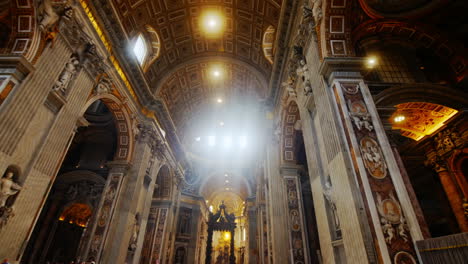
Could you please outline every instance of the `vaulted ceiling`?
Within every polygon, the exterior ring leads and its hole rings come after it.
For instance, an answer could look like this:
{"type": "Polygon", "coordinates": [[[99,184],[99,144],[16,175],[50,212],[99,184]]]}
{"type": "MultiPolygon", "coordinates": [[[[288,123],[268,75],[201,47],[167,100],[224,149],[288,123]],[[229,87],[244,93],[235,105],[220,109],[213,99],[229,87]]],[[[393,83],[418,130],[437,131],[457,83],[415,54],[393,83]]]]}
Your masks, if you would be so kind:
{"type": "Polygon", "coordinates": [[[262,47],[262,43],[266,29],[277,28],[279,20],[282,0],[112,0],[130,42],[149,25],[156,31],[161,42],[159,57],[144,69],[153,94],[163,99],[171,114],[173,120],[179,131],[191,118],[191,114],[206,106],[207,101],[221,94],[226,98],[242,95],[247,96],[253,95],[260,99],[266,97],[266,91],[272,68],[272,62],[265,57],[262,47]],[[225,27],[221,35],[217,37],[206,36],[201,27],[200,18],[204,11],[209,9],[218,11],[224,18],[225,27]],[[223,81],[215,84],[209,82],[208,69],[214,64],[221,65],[224,72],[223,81]]]}

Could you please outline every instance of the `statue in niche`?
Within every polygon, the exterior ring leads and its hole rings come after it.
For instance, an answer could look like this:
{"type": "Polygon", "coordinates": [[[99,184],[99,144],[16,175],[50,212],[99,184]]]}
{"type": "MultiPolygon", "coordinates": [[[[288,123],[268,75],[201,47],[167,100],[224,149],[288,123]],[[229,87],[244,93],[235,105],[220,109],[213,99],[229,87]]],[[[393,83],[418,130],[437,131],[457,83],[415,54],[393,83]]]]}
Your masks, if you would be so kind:
{"type": "Polygon", "coordinates": [[[135,251],[137,247],[137,243],[140,227],[140,217],[139,213],[136,213],[133,226],[132,235],[129,246],[128,250],[132,252],[134,252],[135,251]]]}
{"type": "Polygon", "coordinates": [[[13,179],[14,173],[10,171],[8,171],[4,177],[0,180],[0,207],[5,207],[7,201],[10,196],[14,195],[20,191],[22,187],[19,184],[15,183],[13,179]]]}
{"type": "Polygon", "coordinates": [[[329,179],[325,182],[325,186],[323,192],[323,193],[325,197],[328,202],[333,217],[335,228],[336,230],[340,230],[340,221],[338,217],[337,212],[335,201],[334,201],[332,185],[331,184],[330,179],[329,179]]]}
{"type": "Polygon", "coordinates": [[[58,79],[53,87],[54,92],[55,91],[59,91],[65,94],[68,86],[73,77],[76,73],[78,69],[79,64],[80,64],[78,59],[76,55],[72,55],[69,60],[66,64],[64,69],[63,70],[60,74],[58,79]]]}

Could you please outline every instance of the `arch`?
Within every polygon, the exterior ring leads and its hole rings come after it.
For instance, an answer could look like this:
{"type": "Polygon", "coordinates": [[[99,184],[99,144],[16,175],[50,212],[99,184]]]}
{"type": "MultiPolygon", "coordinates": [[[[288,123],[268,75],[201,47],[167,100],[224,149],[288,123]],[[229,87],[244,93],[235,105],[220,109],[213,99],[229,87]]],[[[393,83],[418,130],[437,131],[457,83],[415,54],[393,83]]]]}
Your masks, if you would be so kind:
{"type": "MultiPolygon", "coordinates": [[[[199,194],[203,196],[212,196],[219,192],[224,192],[225,190],[216,191],[210,192],[205,190],[208,186],[212,186],[214,190],[218,189],[215,187],[220,187],[219,185],[215,186],[216,184],[216,179],[220,180],[219,176],[229,174],[231,179],[235,179],[239,185],[239,189],[238,193],[241,198],[245,199],[253,195],[252,187],[247,179],[243,176],[238,173],[234,173],[230,171],[215,170],[201,179],[199,190],[199,194]]],[[[222,177],[220,181],[225,181],[222,177]]],[[[235,189],[230,191],[235,192],[235,189]]],[[[204,197],[207,198],[209,197],[204,197]]]]}
{"type": "Polygon", "coordinates": [[[276,30],[271,24],[270,26],[268,26],[263,35],[262,42],[262,47],[265,58],[272,64],[273,64],[274,60],[274,46],[276,30]]]}
{"type": "Polygon", "coordinates": [[[158,94],[163,86],[173,74],[177,73],[180,69],[189,65],[201,63],[213,63],[211,62],[228,63],[237,64],[244,67],[250,71],[259,81],[263,89],[267,90],[268,86],[267,73],[263,72],[256,67],[247,62],[246,62],[241,59],[225,55],[217,54],[203,56],[184,61],[183,63],[178,64],[171,68],[166,71],[164,75],[157,79],[155,83],[151,84],[154,88],[154,94],[158,94]]]}
{"type": "Polygon", "coordinates": [[[297,128],[297,122],[301,120],[299,110],[297,103],[293,100],[290,100],[287,104],[282,111],[281,128],[281,153],[282,161],[288,163],[296,163],[297,159],[295,156],[295,152],[296,148],[295,143],[295,136],[297,128]]]}
{"type": "Polygon", "coordinates": [[[380,1],[358,0],[362,8],[370,17],[375,18],[392,17],[417,18],[429,13],[435,9],[444,5],[447,1],[442,0],[424,1],[409,1],[405,0],[397,1],[392,1],[388,4],[384,1],[380,1]]]}
{"type": "Polygon", "coordinates": [[[149,52],[147,53],[147,57],[143,67],[145,73],[149,68],[160,55],[161,47],[161,42],[159,36],[157,32],[153,27],[149,25],[145,25],[145,29],[144,34],[146,37],[145,39],[147,43],[147,47],[149,52]]]}
{"type": "Polygon", "coordinates": [[[156,186],[153,193],[153,199],[169,199],[171,198],[172,190],[172,181],[171,172],[168,166],[164,164],[160,168],[157,175],[156,180],[156,186]]]}
{"type": "Polygon", "coordinates": [[[385,107],[392,107],[401,103],[414,102],[420,102],[422,101],[442,105],[459,110],[465,108],[468,104],[467,95],[454,89],[443,86],[431,84],[413,84],[398,86],[386,89],[375,96],[374,101],[378,108],[385,107]]]}
{"type": "Polygon", "coordinates": [[[85,112],[93,102],[100,100],[108,107],[110,111],[113,115],[115,120],[118,140],[117,145],[117,150],[115,155],[114,160],[124,160],[130,162],[133,155],[134,143],[134,138],[132,126],[130,119],[130,116],[127,109],[123,104],[119,98],[112,94],[101,94],[92,96],[87,102],[81,112],[80,116],[83,116],[85,112]]]}
{"type": "Polygon", "coordinates": [[[467,172],[468,166],[467,167],[468,161],[468,147],[467,147],[456,150],[455,150],[453,154],[449,159],[449,165],[454,174],[455,178],[460,186],[460,188],[462,192],[465,197],[468,197],[468,176],[467,172]]]}

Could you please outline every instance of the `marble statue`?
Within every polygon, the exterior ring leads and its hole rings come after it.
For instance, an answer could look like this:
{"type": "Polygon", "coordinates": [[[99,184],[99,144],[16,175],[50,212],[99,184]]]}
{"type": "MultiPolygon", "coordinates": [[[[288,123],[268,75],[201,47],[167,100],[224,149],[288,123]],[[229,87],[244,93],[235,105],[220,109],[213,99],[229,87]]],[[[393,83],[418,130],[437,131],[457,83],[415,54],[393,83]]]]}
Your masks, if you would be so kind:
{"type": "Polygon", "coordinates": [[[73,16],[73,9],[68,4],[64,9],[62,14],[57,13],[54,9],[52,5],[52,0],[41,0],[38,6],[38,17],[39,21],[38,24],[41,31],[46,32],[50,32],[60,19],[61,17],[70,18],[73,16]]]}
{"type": "Polygon", "coordinates": [[[137,242],[140,228],[139,213],[138,213],[135,215],[133,227],[132,234],[129,246],[129,251],[135,251],[137,247],[137,242]]]}
{"type": "Polygon", "coordinates": [[[322,0],[313,0],[312,13],[316,23],[317,25],[321,20],[323,16],[322,7],[322,0]]]}
{"type": "Polygon", "coordinates": [[[8,171],[5,176],[1,179],[0,194],[0,207],[5,207],[7,201],[9,197],[15,194],[19,191],[20,191],[22,187],[18,184],[13,181],[14,172],[8,171]]]}
{"type": "Polygon", "coordinates": [[[340,228],[340,221],[337,214],[337,210],[335,202],[333,197],[332,190],[332,186],[330,181],[328,179],[325,183],[325,187],[324,188],[323,193],[329,205],[332,212],[333,217],[336,230],[339,230],[340,228]]]}
{"type": "Polygon", "coordinates": [[[53,90],[58,91],[65,93],[69,83],[77,71],[78,65],[79,65],[79,61],[77,57],[73,55],[72,55],[70,59],[66,64],[58,79],[53,87],[53,90]]]}

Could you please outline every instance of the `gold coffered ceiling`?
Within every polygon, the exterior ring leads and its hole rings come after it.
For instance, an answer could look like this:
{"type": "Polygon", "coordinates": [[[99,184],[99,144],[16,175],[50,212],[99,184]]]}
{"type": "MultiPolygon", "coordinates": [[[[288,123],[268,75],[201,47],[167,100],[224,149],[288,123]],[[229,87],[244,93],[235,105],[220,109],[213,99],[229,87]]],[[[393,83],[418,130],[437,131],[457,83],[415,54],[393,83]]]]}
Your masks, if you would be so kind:
{"type": "Polygon", "coordinates": [[[260,99],[266,96],[266,85],[269,79],[273,64],[264,55],[262,44],[264,34],[268,28],[277,28],[281,7],[281,0],[113,0],[130,42],[149,25],[158,33],[161,44],[159,57],[145,69],[147,78],[149,82],[153,93],[164,100],[179,131],[193,118],[193,114],[206,105],[207,100],[212,99],[222,90],[222,95],[229,100],[229,96],[253,96],[260,99]],[[200,18],[205,10],[215,10],[224,16],[224,32],[217,38],[206,36],[200,27],[200,18]],[[226,74],[221,85],[215,87],[207,81],[207,69],[212,64],[221,62],[226,74]]]}
{"type": "Polygon", "coordinates": [[[144,29],[147,24],[151,25],[158,33],[162,43],[161,56],[148,68],[147,77],[151,81],[153,90],[158,88],[158,82],[167,70],[175,67],[179,64],[199,56],[223,56],[246,62],[255,67],[264,74],[267,79],[271,70],[271,63],[263,56],[262,43],[263,34],[269,26],[277,27],[280,11],[281,0],[208,0],[204,1],[194,0],[113,0],[127,34],[131,38],[144,29]],[[199,17],[205,9],[215,9],[224,14],[226,20],[224,34],[218,38],[205,38],[203,33],[199,26],[199,17]]]}

